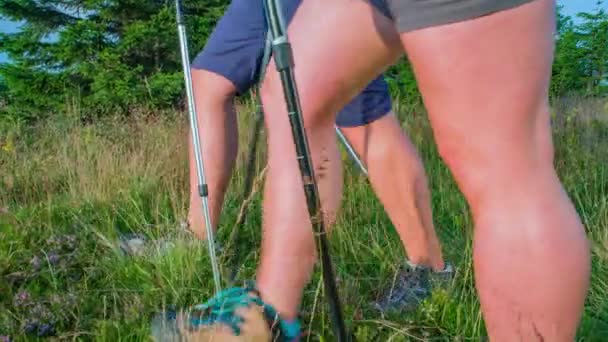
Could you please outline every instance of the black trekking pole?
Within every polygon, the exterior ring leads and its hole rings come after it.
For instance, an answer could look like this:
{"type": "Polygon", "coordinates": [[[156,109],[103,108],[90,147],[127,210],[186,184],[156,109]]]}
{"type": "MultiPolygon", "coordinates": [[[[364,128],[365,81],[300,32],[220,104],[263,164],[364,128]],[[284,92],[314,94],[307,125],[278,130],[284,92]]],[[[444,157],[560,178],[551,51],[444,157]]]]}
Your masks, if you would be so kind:
{"type": "MultiPolygon", "coordinates": [[[[248,143],[247,159],[245,168],[246,172],[243,184],[243,191],[242,198],[246,200],[234,225],[234,229],[230,235],[228,245],[233,247],[237,244],[240,231],[242,231],[248,215],[248,204],[247,200],[252,192],[253,185],[256,168],[257,147],[264,119],[264,114],[260,91],[260,85],[264,78],[266,69],[270,59],[271,53],[271,46],[270,33],[267,33],[262,61],[259,67],[257,84],[255,94],[256,105],[255,106],[254,123],[251,127],[248,143]]],[[[229,277],[229,282],[234,282],[238,271],[234,264],[229,277]]],[[[238,260],[238,254],[239,248],[235,248],[234,260],[238,260]]]]}
{"type": "Polygon", "coordinates": [[[316,245],[321,263],[326,295],[329,303],[334,331],[338,341],[347,341],[347,334],[330,255],[326,231],[321,210],[320,201],[307,139],[303,123],[303,117],[293,70],[294,65],[293,54],[288,38],[280,4],[280,0],[264,0],[266,12],[272,37],[273,54],[276,67],[280,75],[295,146],[309,213],[316,239],[316,245]]]}

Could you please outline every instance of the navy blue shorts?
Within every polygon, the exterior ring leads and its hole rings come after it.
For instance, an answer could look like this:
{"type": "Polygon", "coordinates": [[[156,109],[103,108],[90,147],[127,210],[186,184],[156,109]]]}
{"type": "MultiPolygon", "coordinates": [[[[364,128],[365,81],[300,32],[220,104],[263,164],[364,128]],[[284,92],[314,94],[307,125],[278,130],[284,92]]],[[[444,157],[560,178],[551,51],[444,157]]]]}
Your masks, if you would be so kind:
{"type": "MultiPolygon", "coordinates": [[[[231,81],[235,86],[239,94],[244,94],[257,83],[260,66],[262,62],[268,27],[265,18],[262,0],[233,0],[220,20],[209,38],[203,51],[193,60],[192,67],[196,69],[202,69],[216,73],[231,81]]],[[[336,122],[339,127],[352,127],[365,125],[374,121],[390,112],[392,105],[387,83],[381,74],[338,113],[336,122]]],[[[281,4],[285,16],[286,26],[291,20],[302,0],[284,0],[281,4]]]]}

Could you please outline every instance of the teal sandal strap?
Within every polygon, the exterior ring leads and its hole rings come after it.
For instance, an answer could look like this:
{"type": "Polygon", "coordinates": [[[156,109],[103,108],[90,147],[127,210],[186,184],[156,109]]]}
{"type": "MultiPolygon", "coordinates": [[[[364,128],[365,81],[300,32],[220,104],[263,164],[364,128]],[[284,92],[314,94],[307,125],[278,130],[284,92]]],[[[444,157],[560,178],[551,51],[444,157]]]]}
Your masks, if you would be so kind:
{"type": "Polygon", "coordinates": [[[263,301],[260,297],[259,293],[253,281],[246,283],[245,287],[236,287],[223,290],[203,304],[195,305],[192,311],[196,311],[197,315],[190,318],[189,323],[192,328],[219,323],[229,326],[237,336],[241,334],[240,326],[243,322],[243,318],[236,314],[236,309],[249,306],[253,304],[261,306],[263,309],[265,318],[274,334],[279,336],[282,341],[291,341],[300,336],[301,326],[299,320],[287,321],[281,318],[275,308],[263,301]],[[251,296],[251,292],[255,293],[257,297],[251,296]]]}

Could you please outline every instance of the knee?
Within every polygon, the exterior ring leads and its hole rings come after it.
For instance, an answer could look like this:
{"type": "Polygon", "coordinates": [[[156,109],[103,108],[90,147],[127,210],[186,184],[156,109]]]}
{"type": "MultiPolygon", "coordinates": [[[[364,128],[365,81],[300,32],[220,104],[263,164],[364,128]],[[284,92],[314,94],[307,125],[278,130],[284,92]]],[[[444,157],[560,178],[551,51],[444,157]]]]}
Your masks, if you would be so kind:
{"type": "Polygon", "coordinates": [[[191,68],[193,91],[198,105],[205,106],[213,106],[218,105],[224,107],[232,104],[233,99],[237,91],[235,86],[231,81],[220,75],[206,70],[191,68]]]}
{"type": "MultiPolygon", "coordinates": [[[[335,114],[337,110],[333,101],[327,95],[329,93],[319,88],[314,85],[314,79],[303,77],[297,78],[296,74],[297,89],[297,93],[301,107],[305,129],[309,129],[313,130],[322,127],[332,127],[335,120],[335,114]]],[[[272,60],[268,67],[267,73],[260,90],[260,94],[266,110],[267,115],[284,115],[287,109],[286,104],[286,100],[281,78],[274,65],[272,60]]]]}
{"type": "Polygon", "coordinates": [[[399,176],[406,178],[410,184],[426,183],[426,177],[424,167],[421,159],[416,148],[401,127],[393,113],[385,119],[383,118],[371,124],[371,129],[373,137],[372,143],[368,143],[368,148],[366,162],[369,165],[394,165],[395,170],[405,171],[399,176]]]}
{"type": "Polygon", "coordinates": [[[514,144],[510,147],[482,139],[465,142],[438,140],[438,146],[439,154],[450,170],[463,194],[471,206],[475,207],[489,200],[506,200],[506,197],[518,196],[527,192],[539,182],[552,176],[555,172],[553,165],[553,150],[551,140],[535,138],[538,143],[514,144]]]}
{"type": "Polygon", "coordinates": [[[501,174],[495,172],[496,168],[491,163],[501,156],[493,156],[480,150],[475,150],[453,142],[443,142],[439,139],[437,145],[439,154],[449,169],[456,182],[458,187],[464,196],[472,210],[475,212],[478,206],[483,204],[493,190],[492,186],[499,186],[501,176],[501,174]]]}

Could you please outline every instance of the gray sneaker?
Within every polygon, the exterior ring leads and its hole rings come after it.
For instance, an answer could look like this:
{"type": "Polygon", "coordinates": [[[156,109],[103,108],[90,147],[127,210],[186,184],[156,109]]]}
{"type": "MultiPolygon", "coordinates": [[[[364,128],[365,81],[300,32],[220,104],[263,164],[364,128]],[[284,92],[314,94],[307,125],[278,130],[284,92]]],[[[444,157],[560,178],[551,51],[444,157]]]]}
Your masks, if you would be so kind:
{"type": "Polygon", "coordinates": [[[427,298],[432,294],[433,286],[448,283],[454,277],[454,267],[446,261],[444,270],[440,271],[433,271],[430,267],[412,264],[407,261],[394,276],[390,285],[380,296],[378,300],[373,303],[374,308],[384,314],[397,311],[413,311],[427,298]]]}

